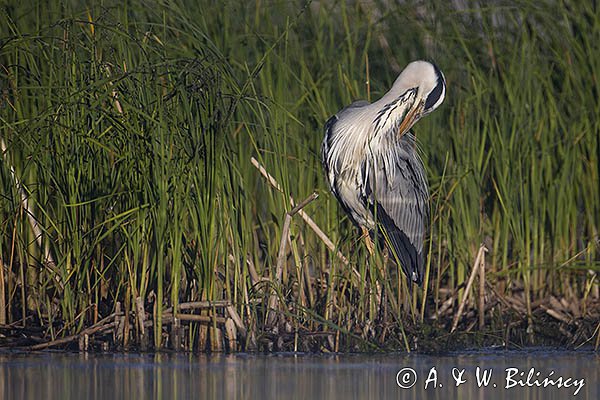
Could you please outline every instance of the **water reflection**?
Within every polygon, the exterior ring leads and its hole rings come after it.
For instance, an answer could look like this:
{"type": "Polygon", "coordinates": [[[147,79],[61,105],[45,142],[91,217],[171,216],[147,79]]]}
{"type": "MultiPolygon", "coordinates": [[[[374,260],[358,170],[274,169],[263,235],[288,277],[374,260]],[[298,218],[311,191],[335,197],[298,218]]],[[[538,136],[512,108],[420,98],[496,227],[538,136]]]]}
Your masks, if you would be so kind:
{"type": "Polygon", "coordinates": [[[334,356],[314,355],[237,355],[121,354],[9,353],[0,354],[0,397],[4,399],[52,399],[209,398],[248,399],[265,398],[309,399],[326,397],[334,399],[367,398],[437,399],[460,398],[500,399],[511,398],[535,399],[572,398],[578,386],[578,380],[584,379],[585,384],[578,392],[576,398],[598,398],[600,379],[598,368],[600,357],[594,352],[558,352],[535,350],[524,352],[485,352],[454,354],[443,356],[411,355],[338,355],[334,356]],[[559,377],[572,387],[522,387],[518,385],[543,384],[548,375],[556,385],[559,377]],[[477,384],[476,367],[491,374],[490,382],[477,384]],[[397,381],[409,387],[412,369],[417,377],[416,383],[409,389],[399,388],[397,381]],[[513,377],[506,381],[506,368],[512,368],[513,377]],[[396,375],[404,367],[406,374],[396,375]],[[456,380],[465,381],[457,387],[456,380]],[[514,386],[507,389],[507,383],[514,386]],[[527,374],[532,374],[528,382],[527,374]]]}

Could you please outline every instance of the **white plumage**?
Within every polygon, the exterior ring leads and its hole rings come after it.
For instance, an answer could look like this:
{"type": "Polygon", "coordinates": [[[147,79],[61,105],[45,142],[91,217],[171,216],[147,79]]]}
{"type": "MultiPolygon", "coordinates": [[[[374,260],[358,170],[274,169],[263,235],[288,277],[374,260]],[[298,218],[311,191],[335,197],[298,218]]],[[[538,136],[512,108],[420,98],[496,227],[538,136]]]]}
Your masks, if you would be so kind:
{"type": "Polygon", "coordinates": [[[424,168],[416,149],[415,138],[410,129],[420,118],[436,109],[444,100],[446,88],[444,76],[435,65],[424,61],[416,61],[409,64],[398,77],[390,90],[376,102],[358,101],[341,110],[327,121],[321,152],[323,164],[331,190],[354,223],[386,243],[396,261],[412,281],[421,284],[423,277],[423,243],[428,213],[428,187],[424,168]]]}

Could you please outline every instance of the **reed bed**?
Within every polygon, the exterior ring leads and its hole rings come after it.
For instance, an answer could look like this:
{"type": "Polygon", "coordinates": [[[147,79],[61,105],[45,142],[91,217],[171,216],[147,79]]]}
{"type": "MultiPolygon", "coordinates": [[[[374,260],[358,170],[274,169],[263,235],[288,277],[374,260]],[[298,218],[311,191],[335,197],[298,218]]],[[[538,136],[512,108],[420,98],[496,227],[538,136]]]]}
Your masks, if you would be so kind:
{"type": "Polygon", "coordinates": [[[81,349],[272,350],[315,351],[446,349],[483,345],[520,346],[550,343],[571,346],[600,344],[600,259],[599,120],[600,12],[594,2],[550,1],[466,2],[212,2],[131,0],[123,2],[48,1],[44,5],[13,1],[0,5],[0,137],[2,142],[0,216],[0,345],[36,348],[75,346],[81,349]],[[415,126],[432,191],[424,288],[413,288],[381,254],[370,257],[351,224],[327,189],[318,155],[325,119],[355,98],[374,99],[386,92],[404,64],[419,58],[434,60],[445,73],[449,89],[444,106],[415,126]]]}

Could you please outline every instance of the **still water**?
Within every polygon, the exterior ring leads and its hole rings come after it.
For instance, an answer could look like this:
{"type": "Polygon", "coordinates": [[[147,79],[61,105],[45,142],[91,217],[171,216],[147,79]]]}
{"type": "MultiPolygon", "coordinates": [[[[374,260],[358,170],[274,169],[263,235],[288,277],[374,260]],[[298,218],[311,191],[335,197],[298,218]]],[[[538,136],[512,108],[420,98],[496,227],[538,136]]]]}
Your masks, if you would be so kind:
{"type": "Polygon", "coordinates": [[[535,349],[526,351],[486,351],[455,353],[439,356],[405,354],[383,355],[352,354],[348,355],[215,355],[149,354],[80,354],[47,352],[33,353],[0,353],[0,399],[7,399],[202,399],[217,398],[240,399],[343,399],[463,399],[598,399],[600,394],[600,355],[590,351],[565,352],[535,349]]]}

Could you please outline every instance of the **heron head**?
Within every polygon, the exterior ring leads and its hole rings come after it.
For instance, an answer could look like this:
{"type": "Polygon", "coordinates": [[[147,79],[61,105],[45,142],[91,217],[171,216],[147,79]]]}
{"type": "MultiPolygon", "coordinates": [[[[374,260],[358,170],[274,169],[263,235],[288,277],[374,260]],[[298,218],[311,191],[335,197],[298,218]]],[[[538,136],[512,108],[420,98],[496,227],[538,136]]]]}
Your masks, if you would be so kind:
{"type": "Polygon", "coordinates": [[[428,114],[437,108],[443,101],[445,97],[446,85],[444,76],[437,66],[429,62],[423,61],[414,61],[407,65],[396,80],[393,86],[392,91],[396,93],[404,93],[409,90],[416,90],[416,95],[413,102],[400,125],[399,132],[401,136],[406,132],[422,117],[428,114]]]}

